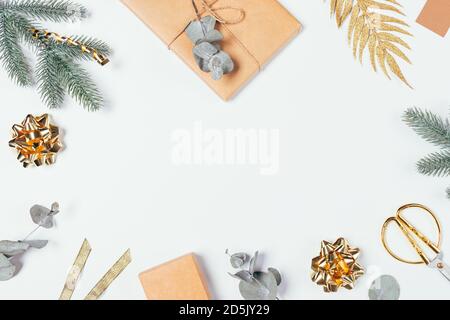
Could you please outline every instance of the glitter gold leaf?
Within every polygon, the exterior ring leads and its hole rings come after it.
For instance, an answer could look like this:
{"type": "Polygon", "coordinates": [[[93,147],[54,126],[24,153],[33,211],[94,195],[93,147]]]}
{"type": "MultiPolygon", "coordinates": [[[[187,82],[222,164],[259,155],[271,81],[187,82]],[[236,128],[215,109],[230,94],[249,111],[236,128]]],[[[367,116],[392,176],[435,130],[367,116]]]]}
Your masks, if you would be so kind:
{"type": "Polygon", "coordinates": [[[363,25],[362,31],[361,32],[359,48],[359,57],[361,64],[364,51],[367,45],[369,38],[370,31],[367,25],[363,25]]]}
{"type": "Polygon", "coordinates": [[[359,59],[362,64],[365,50],[370,53],[370,62],[374,71],[381,69],[386,76],[391,79],[390,74],[393,74],[407,85],[412,88],[403,73],[396,59],[399,58],[410,64],[411,62],[405,53],[399,46],[410,50],[411,48],[408,43],[398,36],[401,35],[413,36],[407,29],[410,26],[400,18],[389,15],[392,13],[397,15],[404,16],[399,2],[395,0],[330,0],[331,15],[335,16],[337,24],[339,28],[348,20],[348,41],[352,49],[355,59],[359,59]]]}
{"type": "Polygon", "coordinates": [[[352,11],[353,5],[353,1],[355,0],[347,0],[345,3],[344,9],[343,12],[340,23],[340,26],[346,20],[351,13],[352,11]]]}
{"type": "Polygon", "coordinates": [[[376,53],[378,60],[378,62],[381,68],[387,77],[390,79],[390,77],[386,67],[385,60],[386,56],[386,52],[383,46],[380,46],[376,47],[376,53]]]}

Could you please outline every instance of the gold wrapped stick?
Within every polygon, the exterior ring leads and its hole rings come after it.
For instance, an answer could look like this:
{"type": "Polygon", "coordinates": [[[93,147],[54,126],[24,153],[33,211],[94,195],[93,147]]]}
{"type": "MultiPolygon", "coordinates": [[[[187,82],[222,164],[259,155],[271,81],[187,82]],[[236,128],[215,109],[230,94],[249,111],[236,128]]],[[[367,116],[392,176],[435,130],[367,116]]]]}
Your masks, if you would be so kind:
{"type": "Polygon", "coordinates": [[[364,274],[364,268],[356,262],[361,251],[357,248],[351,247],[344,238],[340,238],[333,244],[326,241],[322,241],[320,255],[316,257],[312,260],[312,281],[321,286],[323,286],[324,292],[337,292],[340,287],[343,287],[350,290],[354,288],[356,280],[364,274]]]}
{"type": "Polygon", "coordinates": [[[87,239],[85,239],[75,260],[67,276],[64,288],[60,296],[59,300],[70,300],[72,296],[79,278],[83,270],[92,249],[87,239]]]}
{"type": "Polygon", "coordinates": [[[85,298],[85,300],[97,300],[106,290],[110,285],[122,272],[129,264],[131,261],[131,253],[129,248],[119,259],[107,272],[94,287],[85,298]]]}
{"type": "Polygon", "coordinates": [[[51,124],[48,113],[43,115],[36,117],[32,115],[28,115],[24,121],[20,124],[16,124],[12,127],[13,139],[9,142],[9,146],[16,149],[18,152],[18,159],[23,165],[25,168],[31,165],[40,166],[44,164],[50,165],[54,163],[56,159],[56,154],[63,148],[59,138],[59,128],[51,124]]]}
{"type": "Polygon", "coordinates": [[[52,40],[58,43],[65,43],[70,46],[79,47],[82,52],[89,54],[93,57],[93,59],[103,66],[109,63],[109,59],[105,56],[101,54],[96,50],[78,41],[77,41],[70,37],[61,36],[55,32],[51,32],[44,30],[34,29],[34,27],[31,31],[34,38],[43,41],[48,41],[52,40]]]}

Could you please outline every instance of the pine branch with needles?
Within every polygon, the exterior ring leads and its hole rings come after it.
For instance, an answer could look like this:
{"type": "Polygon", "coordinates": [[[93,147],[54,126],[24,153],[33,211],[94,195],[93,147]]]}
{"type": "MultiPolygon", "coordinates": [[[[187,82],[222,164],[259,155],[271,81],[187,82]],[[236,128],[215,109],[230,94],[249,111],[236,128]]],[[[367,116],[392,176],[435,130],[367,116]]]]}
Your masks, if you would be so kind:
{"type": "Polygon", "coordinates": [[[111,54],[111,50],[105,42],[91,37],[83,36],[62,37],[57,34],[43,31],[34,19],[56,22],[67,22],[79,20],[85,17],[87,12],[82,6],[67,0],[13,0],[9,1],[0,1],[0,60],[8,75],[15,83],[21,86],[31,86],[35,80],[43,102],[50,108],[57,108],[63,104],[66,92],[86,109],[90,111],[98,110],[103,104],[103,99],[97,87],[88,74],[79,63],[84,60],[97,61],[103,65],[108,61],[106,57],[111,54]],[[36,70],[34,74],[22,49],[22,43],[31,47],[38,57],[36,70]]]}
{"type": "Polygon", "coordinates": [[[78,20],[87,17],[87,10],[82,6],[71,1],[59,0],[13,0],[8,2],[0,4],[0,9],[22,15],[34,19],[46,21],[61,22],[69,22],[78,20]]]}
{"type": "Polygon", "coordinates": [[[417,165],[418,171],[422,174],[432,176],[442,177],[450,175],[450,150],[443,150],[445,151],[436,152],[429,155],[420,160],[417,165]]]}
{"type": "MultiPolygon", "coordinates": [[[[405,111],[403,118],[407,125],[412,128],[415,132],[425,140],[441,148],[441,151],[433,153],[421,159],[417,164],[417,166],[419,173],[430,176],[434,176],[441,177],[450,176],[450,121],[439,116],[429,111],[423,110],[416,108],[412,108],[405,111]]],[[[447,188],[447,195],[450,200],[450,188],[447,188]]]]}
{"type": "Polygon", "coordinates": [[[5,14],[0,14],[0,59],[10,78],[17,84],[21,86],[29,86],[32,82],[31,73],[31,69],[23,52],[19,44],[20,37],[16,31],[16,26],[12,16],[5,14]]]}

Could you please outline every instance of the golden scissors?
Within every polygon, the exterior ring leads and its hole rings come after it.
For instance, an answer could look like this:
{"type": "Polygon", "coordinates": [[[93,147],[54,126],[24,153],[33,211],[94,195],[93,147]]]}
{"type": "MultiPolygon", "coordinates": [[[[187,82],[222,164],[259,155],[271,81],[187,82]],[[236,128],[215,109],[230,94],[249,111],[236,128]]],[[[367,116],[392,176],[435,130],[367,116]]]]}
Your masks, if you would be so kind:
{"type": "Polygon", "coordinates": [[[382,243],[389,254],[396,259],[402,262],[410,264],[425,264],[432,269],[436,269],[450,282],[450,268],[443,260],[443,254],[440,249],[441,247],[441,225],[435,214],[431,210],[424,206],[419,204],[407,204],[398,209],[395,217],[391,217],[386,220],[382,228],[381,235],[382,243]],[[417,253],[422,260],[412,261],[404,259],[395,254],[388,245],[386,241],[386,231],[389,225],[393,222],[397,224],[417,253]],[[418,208],[431,215],[437,227],[438,233],[438,238],[437,243],[433,243],[430,239],[423,234],[402,216],[403,211],[410,208],[418,208]],[[430,248],[437,255],[433,258],[429,258],[416,240],[416,237],[418,239],[430,248]]]}

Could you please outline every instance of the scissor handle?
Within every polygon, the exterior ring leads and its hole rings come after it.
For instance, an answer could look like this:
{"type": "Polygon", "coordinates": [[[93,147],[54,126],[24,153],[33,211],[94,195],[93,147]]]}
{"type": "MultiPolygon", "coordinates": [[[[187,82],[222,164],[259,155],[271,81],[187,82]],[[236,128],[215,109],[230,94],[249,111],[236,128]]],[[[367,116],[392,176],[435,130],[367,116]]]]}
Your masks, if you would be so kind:
{"type": "Polygon", "coordinates": [[[441,237],[441,226],[439,221],[433,212],[428,208],[420,204],[407,204],[398,209],[396,216],[386,220],[382,228],[381,235],[382,243],[389,254],[396,259],[402,262],[410,264],[429,264],[430,260],[423,251],[417,242],[411,234],[411,232],[417,236],[422,241],[431,249],[436,253],[440,253],[441,237]],[[388,225],[394,221],[400,228],[420,257],[422,259],[418,261],[412,261],[401,258],[393,252],[387,244],[385,236],[388,225]],[[435,244],[410,223],[402,216],[402,212],[409,208],[419,208],[431,215],[436,224],[438,231],[438,243],[435,244]]]}

